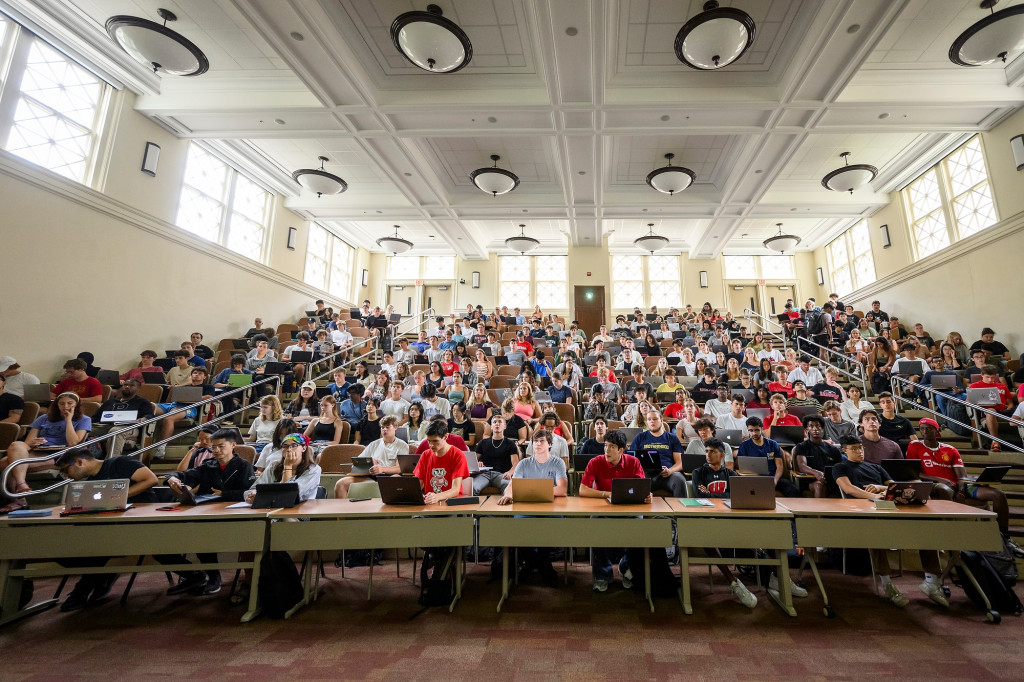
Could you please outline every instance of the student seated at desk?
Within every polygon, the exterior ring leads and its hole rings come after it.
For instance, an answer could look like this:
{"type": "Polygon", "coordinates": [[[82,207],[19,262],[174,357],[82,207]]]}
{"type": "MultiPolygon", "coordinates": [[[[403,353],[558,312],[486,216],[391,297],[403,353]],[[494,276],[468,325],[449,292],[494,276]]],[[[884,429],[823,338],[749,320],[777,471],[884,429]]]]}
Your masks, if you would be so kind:
{"type": "MultiPolygon", "coordinates": [[[[170,438],[173,434],[176,423],[186,418],[197,419],[199,415],[197,406],[188,407],[185,403],[166,402],[156,404],[155,412],[157,416],[185,407],[186,409],[168,416],[160,422],[160,431],[156,438],[162,441],[170,438]]],[[[203,367],[193,367],[190,371],[188,386],[202,386],[202,398],[213,394],[214,387],[205,384],[209,373],[204,365],[203,367]]],[[[165,453],[166,443],[148,452],[150,457],[163,458],[165,453]]]]}
{"type": "MultiPolygon", "coordinates": [[[[188,485],[196,495],[216,494],[224,501],[242,501],[244,492],[250,487],[253,476],[253,465],[235,454],[234,449],[236,445],[234,431],[229,429],[220,429],[211,436],[211,449],[215,458],[206,460],[198,467],[175,473],[168,477],[166,483],[176,493],[181,493],[182,487],[188,485]]],[[[219,570],[206,571],[206,581],[201,594],[208,595],[219,592],[221,585],[221,576],[219,570]]],[[[201,563],[217,563],[217,553],[201,553],[197,555],[201,563]]]]}
{"type": "MultiPolygon", "coordinates": [[[[864,447],[859,439],[852,437],[844,437],[841,442],[843,453],[847,459],[834,467],[833,471],[836,483],[846,497],[875,500],[884,498],[889,478],[882,466],[864,461],[864,447]]],[[[938,577],[941,571],[937,552],[929,550],[920,550],[920,557],[925,573],[925,580],[919,587],[931,600],[948,608],[949,604],[938,582],[938,577]]],[[[891,571],[886,551],[882,549],[870,549],[875,572],[880,576],[885,596],[895,606],[902,608],[908,604],[909,600],[890,580],[891,571]]]]}
{"type": "Polygon", "coordinates": [[[279,401],[276,395],[264,396],[260,401],[259,415],[253,421],[248,431],[245,442],[252,445],[257,453],[261,453],[264,448],[271,442],[275,429],[284,415],[279,401]]]}
{"type": "MultiPolygon", "coordinates": [[[[625,435],[617,430],[612,430],[605,435],[604,456],[591,459],[583,473],[579,493],[580,497],[611,498],[611,480],[619,478],[644,478],[645,474],[638,459],[626,453],[627,444],[625,435]]],[[[623,587],[629,590],[632,586],[632,576],[624,548],[600,548],[594,547],[592,553],[593,590],[599,592],[606,592],[613,577],[612,560],[619,558],[618,565],[623,587]]],[[[649,494],[644,503],[651,503],[654,497],[649,494]]]]}
{"type": "Polygon", "coordinates": [[[426,430],[426,440],[429,450],[421,455],[413,474],[419,478],[424,492],[424,500],[426,504],[436,504],[449,498],[461,496],[462,480],[470,475],[464,452],[450,445],[445,439],[448,434],[446,422],[442,420],[431,420],[426,430]]]}
{"type": "Polygon", "coordinates": [[[769,474],[775,478],[775,490],[783,497],[800,497],[799,489],[791,481],[783,477],[785,457],[781,448],[777,442],[765,436],[763,421],[757,416],[746,419],[747,432],[750,438],[743,440],[738,449],[738,457],[760,457],[767,458],[769,474]]]}
{"type": "MultiPolygon", "coordinates": [[[[98,412],[101,416],[104,412],[125,411],[137,412],[135,421],[140,422],[152,418],[154,413],[154,407],[150,401],[138,396],[138,392],[141,386],[141,380],[136,378],[130,378],[123,381],[118,398],[113,395],[99,407],[98,412]]],[[[126,443],[131,442],[133,446],[137,443],[141,444],[143,434],[141,430],[135,430],[112,437],[107,456],[112,457],[120,456],[126,443]]],[[[111,425],[111,431],[116,431],[126,426],[128,422],[124,422],[119,425],[111,425]]]]}
{"type": "MultiPolygon", "coordinates": [[[[392,415],[386,415],[379,420],[380,428],[380,437],[367,445],[361,456],[372,458],[373,464],[369,469],[371,478],[401,474],[397,456],[408,454],[408,443],[396,438],[397,418],[392,415]]],[[[335,486],[335,498],[346,499],[351,485],[359,480],[364,480],[364,477],[347,476],[338,481],[335,486]]]]}
{"type": "Polygon", "coordinates": [[[815,498],[824,498],[834,491],[834,482],[830,483],[825,477],[825,469],[842,461],[842,453],[838,448],[824,440],[825,426],[825,420],[819,415],[809,415],[804,418],[805,440],[795,446],[793,452],[797,472],[813,476],[814,479],[809,486],[815,498]]]}
{"type": "Polygon", "coordinates": [[[254,465],[255,470],[253,474],[257,477],[269,466],[283,456],[281,445],[284,437],[292,433],[302,433],[302,426],[290,418],[284,417],[277,424],[274,430],[270,443],[262,449],[254,465]]]}
{"type": "Polygon", "coordinates": [[[491,417],[489,424],[491,436],[482,440],[475,448],[481,465],[491,469],[487,471],[479,471],[473,475],[473,495],[480,495],[486,487],[497,487],[502,493],[506,492],[509,480],[513,477],[514,467],[520,462],[520,454],[515,439],[506,437],[506,421],[504,415],[499,412],[491,417]]]}
{"type": "Polygon", "coordinates": [[[203,426],[197,434],[197,440],[191,447],[184,457],[180,460],[175,471],[183,471],[197,467],[207,460],[214,457],[211,447],[212,434],[220,429],[217,425],[210,423],[203,426]]]}
{"type": "MultiPolygon", "coordinates": [[[[730,499],[729,481],[730,477],[740,475],[723,465],[724,453],[723,449],[724,443],[716,438],[711,438],[704,442],[706,462],[692,472],[692,480],[695,498],[711,498],[730,499]]],[[[755,608],[758,600],[733,573],[727,565],[718,563],[718,569],[728,582],[733,593],[742,604],[748,608],[755,608]]],[[[705,553],[712,557],[722,558],[718,548],[705,548],[705,553]]],[[[681,570],[687,570],[685,566],[681,570]]]]}
{"type": "MultiPolygon", "coordinates": [[[[555,497],[566,497],[568,485],[567,473],[564,461],[552,453],[553,434],[545,429],[540,429],[533,436],[531,442],[534,456],[524,458],[517,463],[511,479],[552,479],[555,497]]],[[[517,568],[522,576],[533,570],[537,571],[546,584],[553,587],[557,582],[557,574],[552,566],[547,548],[520,548],[519,553],[519,564],[517,568]]],[[[513,487],[504,487],[504,494],[498,501],[499,506],[513,503],[513,487]]]]}
{"type": "Polygon", "coordinates": [[[261,484],[295,482],[299,485],[299,502],[315,498],[320,481],[321,469],[315,462],[313,452],[309,439],[301,433],[291,433],[284,437],[281,444],[282,457],[269,465],[243,495],[243,500],[251,504],[256,494],[256,487],[261,484]]]}
{"type": "MultiPolygon", "coordinates": [[[[157,475],[140,462],[131,458],[121,457],[98,460],[86,449],[71,449],[62,454],[54,464],[63,476],[74,481],[96,481],[122,479],[129,479],[128,502],[133,504],[158,501],[152,487],[158,483],[157,475]]],[[[104,574],[89,574],[81,577],[60,607],[61,612],[73,611],[98,602],[107,595],[118,577],[116,573],[104,574]]],[[[179,582],[168,590],[167,595],[182,594],[194,589],[201,590],[207,583],[207,575],[201,571],[178,572],[179,582]]],[[[110,557],[83,557],[58,561],[63,567],[97,567],[106,565],[110,557]]],[[[163,564],[189,564],[188,560],[182,555],[155,555],[154,559],[163,564]]]]}
{"type": "MultiPolygon", "coordinates": [[[[685,454],[705,454],[706,450],[705,442],[715,437],[717,429],[714,423],[710,419],[700,418],[694,422],[693,427],[696,431],[697,437],[690,440],[686,446],[685,454]]],[[[736,469],[732,446],[721,440],[721,450],[723,454],[723,463],[726,468],[732,470],[736,469]]]]}
{"type": "Polygon", "coordinates": [[[661,413],[656,408],[651,408],[646,416],[648,429],[636,435],[628,449],[633,452],[647,451],[656,454],[661,465],[661,469],[659,473],[651,477],[651,490],[666,490],[674,497],[687,497],[686,479],[682,472],[681,460],[683,448],[678,438],[666,429],[661,413]]]}

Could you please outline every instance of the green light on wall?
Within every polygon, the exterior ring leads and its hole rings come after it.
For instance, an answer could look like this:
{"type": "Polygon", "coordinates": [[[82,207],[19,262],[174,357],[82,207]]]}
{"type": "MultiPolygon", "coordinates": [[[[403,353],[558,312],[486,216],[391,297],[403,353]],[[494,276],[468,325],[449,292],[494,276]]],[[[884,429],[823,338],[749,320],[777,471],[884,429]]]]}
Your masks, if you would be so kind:
{"type": "Polygon", "coordinates": [[[593,300],[594,296],[593,292],[591,291],[587,291],[586,290],[585,295],[586,300],[593,300]]]}

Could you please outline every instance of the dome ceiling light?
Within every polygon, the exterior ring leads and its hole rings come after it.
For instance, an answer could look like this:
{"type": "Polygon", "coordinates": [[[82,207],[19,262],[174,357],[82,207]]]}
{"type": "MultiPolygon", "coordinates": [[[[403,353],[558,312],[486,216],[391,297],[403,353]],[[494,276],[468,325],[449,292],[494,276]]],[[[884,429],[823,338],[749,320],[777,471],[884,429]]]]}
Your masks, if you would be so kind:
{"type": "Polygon", "coordinates": [[[206,56],[196,45],[180,34],[166,26],[167,22],[173,22],[178,19],[172,11],[161,8],[156,12],[164,21],[164,25],[142,18],[125,15],[112,16],[105,23],[106,32],[130,56],[155,72],[162,72],[168,75],[189,77],[201,75],[209,70],[209,62],[206,56]]]}
{"type": "Polygon", "coordinates": [[[784,235],[782,232],[782,223],[777,223],[778,233],[777,235],[767,239],[763,242],[763,246],[768,249],[782,253],[793,250],[801,241],[800,237],[793,235],[784,235]]]}
{"type": "Polygon", "coordinates": [[[669,239],[663,236],[654,234],[653,231],[654,223],[648,223],[649,233],[634,240],[634,245],[643,250],[652,254],[656,251],[661,249],[668,245],[669,239]]]}
{"type": "Polygon", "coordinates": [[[434,4],[429,4],[426,11],[414,11],[401,14],[393,21],[390,31],[392,42],[402,55],[416,66],[431,73],[453,73],[465,67],[471,61],[473,52],[472,45],[467,35],[457,24],[442,16],[442,9],[434,4]]]}
{"type": "Polygon", "coordinates": [[[476,169],[470,175],[471,181],[481,190],[494,196],[507,193],[517,188],[520,182],[519,178],[513,172],[497,167],[497,162],[502,158],[498,155],[491,155],[490,159],[494,162],[494,166],[476,169]]]}
{"type": "Polygon", "coordinates": [[[505,240],[505,245],[510,249],[523,254],[536,248],[540,245],[539,240],[525,235],[525,224],[519,224],[521,231],[520,235],[511,237],[505,240]]]}
{"type": "Polygon", "coordinates": [[[672,166],[671,161],[674,157],[674,153],[667,153],[663,156],[668,160],[668,165],[650,172],[646,178],[646,183],[652,188],[660,192],[672,195],[684,191],[695,181],[695,173],[689,169],[681,166],[672,166]]]}
{"type": "Polygon", "coordinates": [[[293,172],[292,178],[306,189],[316,193],[319,198],[324,194],[332,195],[339,194],[347,190],[348,186],[343,179],[324,170],[324,165],[329,159],[324,156],[318,156],[321,163],[321,169],[301,169],[293,172]]]}
{"type": "Polygon", "coordinates": [[[382,249],[395,255],[405,253],[412,249],[414,245],[411,241],[401,238],[398,233],[400,225],[394,225],[395,233],[391,236],[385,236],[375,241],[382,249]]]}
{"type": "Polygon", "coordinates": [[[822,186],[832,191],[853,193],[855,189],[863,187],[875,179],[878,172],[876,167],[866,164],[860,164],[850,165],[848,161],[849,152],[844,152],[839,156],[846,161],[846,165],[830,172],[824,176],[821,182],[822,186]]]}
{"type": "Polygon", "coordinates": [[[703,5],[704,11],[693,17],[682,26],[675,39],[674,46],[676,57],[686,65],[696,70],[715,70],[729,65],[741,57],[753,42],[756,28],[754,20],[746,13],[736,8],[721,8],[716,0],[710,0],[703,5]]]}
{"type": "Polygon", "coordinates": [[[1000,0],[981,0],[979,7],[990,10],[990,14],[969,27],[954,40],[947,55],[954,64],[969,67],[981,66],[1000,61],[1006,64],[1008,55],[1020,51],[1024,46],[1024,5],[1018,5],[995,12],[993,8],[1000,0]]]}

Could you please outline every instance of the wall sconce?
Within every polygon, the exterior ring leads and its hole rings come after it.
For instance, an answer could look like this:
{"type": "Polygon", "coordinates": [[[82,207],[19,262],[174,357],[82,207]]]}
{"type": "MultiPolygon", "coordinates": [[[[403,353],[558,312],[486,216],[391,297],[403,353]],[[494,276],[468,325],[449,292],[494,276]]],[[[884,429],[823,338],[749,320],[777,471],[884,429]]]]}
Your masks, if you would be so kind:
{"type": "Polygon", "coordinates": [[[823,269],[820,267],[818,267],[816,272],[817,276],[817,281],[818,285],[824,285],[824,280],[823,269]]]}
{"type": "Polygon", "coordinates": [[[145,148],[143,161],[142,162],[141,171],[151,176],[155,177],[159,160],[160,150],[160,146],[151,142],[147,142],[145,148]]]}
{"type": "Polygon", "coordinates": [[[1017,171],[1024,170],[1024,133],[1011,138],[1010,143],[1017,171]]]}
{"type": "Polygon", "coordinates": [[[888,226],[889,225],[885,224],[880,226],[880,230],[882,235],[882,242],[883,248],[889,248],[891,245],[891,240],[888,226]]]}
{"type": "Polygon", "coordinates": [[[286,245],[288,250],[295,250],[295,241],[297,233],[297,228],[293,227],[289,227],[288,230],[287,243],[286,245]]]}
{"type": "Polygon", "coordinates": [[[706,271],[699,271],[699,282],[701,288],[708,288],[708,277],[706,271]]]}
{"type": "Polygon", "coordinates": [[[368,287],[368,270],[363,268],[361,279],[361,287],[368,287]]]}
{"type": "Polygon", "coordinates": [[[480,271],[472,271],[472,288],[476,289],[480,289],[480,271]]]}

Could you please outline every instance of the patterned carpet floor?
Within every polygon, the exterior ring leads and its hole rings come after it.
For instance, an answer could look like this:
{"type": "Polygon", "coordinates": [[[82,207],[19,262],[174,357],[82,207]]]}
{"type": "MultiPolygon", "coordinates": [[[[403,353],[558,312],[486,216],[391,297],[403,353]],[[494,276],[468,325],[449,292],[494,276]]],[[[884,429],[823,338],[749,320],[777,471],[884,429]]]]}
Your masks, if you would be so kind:
{"type": "MultiPolygon", "coordinates": [[[[955,586],[950,610],[935,606],[917,590],[920,573],[895,579],[912,603],[899,610],[873,594],[870,578],[849,577],[830,570],[822,574],[837,617],[824,619],[820,594],[808,572],[803,579],[811,595],[795,601],[799,616],[789,619],[761,590],[757,609],[742,608],[717,574],[712,591],[704,568],[692,570],[695,614],[685,617],[677,599],[658,599],[652,615],[642,595],[614,583],[606,594],[593,593],[587,564],[570,566],[569,584],[550,589],[531,579],[516,587],[500,615],[495,609],[501,589],[484,564],[470,566],[462,601],[452,613],[435,607],[415,617],[419,589],[410,582],[411,561],[402,561],[402,577],[396,577],[393,559],[375,570],[373,600],[366,600],[367,568],[347,569],[345,579],[329,564],[319,600],[287,621],[260,618],[246,626],[239,623],[243,608],[228,604],[227,589],[211,597],[165,597],[166,581],[162,574],[141,574],[125,606],[118,602],[127,577],[119,579],[113,599],[84,610],[63,615],[56,608],[0,629],[0,678],[3,682],[103,680],[205,680],[257,682],[264,680],[429,680],[490,682],[526,680],[580,680],[588,682],[635,680],[797,680],[934,679],[949,680],[1021,679],[1024,662],[1024,619],[1006,615],[999,626],[987,624],[981,611],[955,586]]],[[[38,581],[36,598],[52,595],[57,580],[38,581]]]]}

